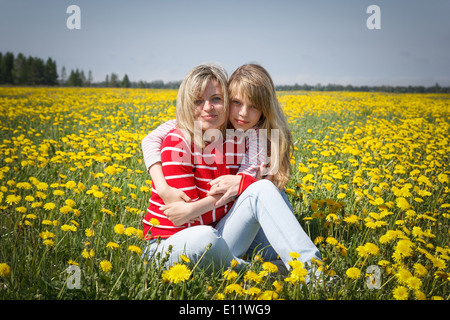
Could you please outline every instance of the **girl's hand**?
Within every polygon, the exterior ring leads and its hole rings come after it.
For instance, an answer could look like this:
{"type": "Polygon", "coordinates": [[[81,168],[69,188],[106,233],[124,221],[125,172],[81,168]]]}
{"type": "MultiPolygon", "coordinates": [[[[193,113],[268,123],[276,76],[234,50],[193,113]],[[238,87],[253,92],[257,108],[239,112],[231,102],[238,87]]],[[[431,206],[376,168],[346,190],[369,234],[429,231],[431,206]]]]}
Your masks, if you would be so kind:
{"type": "Polygon", "coordinates": [[[266,166],[263,162],[259,167],[256,178],[257,180],[266,179],[272,181],[273,181],[273,175],[270,171],[270,168],[266,167],[266,166]]]}
{"type": "Polygon", "coordinates": [[[218,177],[210,182],[211,188],[207,195],[212,196],[219,195],[223,194],[221,198],[215,203],[215,206],[218,207],[222,206],[231,201],[233,197],[237,195],[239,190],[239,186],[242,178],[240,175],[226,175],[218,177]]]}

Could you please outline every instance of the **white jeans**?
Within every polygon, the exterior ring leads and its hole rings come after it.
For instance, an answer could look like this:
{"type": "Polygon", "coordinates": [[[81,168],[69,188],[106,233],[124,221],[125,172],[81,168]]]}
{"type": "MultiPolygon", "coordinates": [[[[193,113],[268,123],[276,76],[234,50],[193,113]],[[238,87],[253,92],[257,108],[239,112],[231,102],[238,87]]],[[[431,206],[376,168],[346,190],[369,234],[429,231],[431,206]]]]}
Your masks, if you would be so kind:
{"type": "Polygon", "coordinates": [[[152,240],[148,244],[144,254],[149,258],[159,252],[164,253],[172,245],[172,250],[166,265],[167,266],[179,261],[179,255],[184,254],[195,264],[204,255],[199,264],[202,268],[214,267],[215,269],[229,266],[232,259],[237,260],[242,267],[248,263],[241,258],[247,253],[251,255],[254,250],[258,251],[262,249],[260,253],[265,261],[275,260],[278,256],[288,268],[287,261],[292,259],[288,253],[295,252],[300,254],[299,260],[306,263],[310,262],[311,258],[321,260],[320,252],[305,232],[294,215],[285,193],[279,191],[269,180],[261,180],[252,184],[241,194],[225,217],[219,221],[215,228],[210,226],[197,226],[185,229],[158,244],[156,240],[152,240]],[[205,247],[210,246],[209,250],[205,254],[205,247]]]}

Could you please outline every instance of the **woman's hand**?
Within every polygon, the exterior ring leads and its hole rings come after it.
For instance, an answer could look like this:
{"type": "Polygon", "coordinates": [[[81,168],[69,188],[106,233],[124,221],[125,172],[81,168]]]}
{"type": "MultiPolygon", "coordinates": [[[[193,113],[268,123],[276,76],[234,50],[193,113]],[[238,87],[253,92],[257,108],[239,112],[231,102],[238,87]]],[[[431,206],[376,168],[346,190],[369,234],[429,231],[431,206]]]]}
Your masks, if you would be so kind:
{"type": "Polygon", "coordinates": [[[171,187],[167,184],[163,186],[162,185],[157,189],[158,194],[166,205],[169,204],[182,201],[183,202],[190,202],[191,198],[187,196],[184,192],[176,188],[171,187]]]}
{"type": "Polygon", "coordinates": [[[183,201],[172,202],[172,203],[161,206],[160,209],[168,218],[175,226],[181,226],[185,224],[190,222],[194,222],[198,218],[192,217],[193,212],[192,207],[192,203],[187,203],[183,201]]]}
{"type": "Polygon", "coordinates": [[[221,198],[215,203],[216,207],[220,207],[233,200],[233,197],[237,195],[239,190],[239,187],[242,177],[241,175],[226,175],[218,177],[210,182],[211,188],[207,195],[214,196],[223,194],[221,198]]]}
{"type": "Polygon", "coordinates": [[[149,168],[149,172],[152,178],[157,190],[158,194],[165,204],[167,204],[179,201],[190,202],[191,200],[183,191],[179,190],[168,185],[162,170],[162,166],[161,162],[156,162],[149,168]]]}

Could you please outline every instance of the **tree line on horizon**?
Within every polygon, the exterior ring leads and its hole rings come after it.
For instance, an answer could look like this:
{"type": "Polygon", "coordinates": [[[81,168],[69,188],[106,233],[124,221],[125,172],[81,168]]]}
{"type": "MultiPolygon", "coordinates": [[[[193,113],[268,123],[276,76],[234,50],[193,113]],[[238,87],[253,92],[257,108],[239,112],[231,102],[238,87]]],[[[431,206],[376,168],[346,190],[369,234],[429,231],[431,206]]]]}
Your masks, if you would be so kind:
{"type": "MultiPolygon", "coordinates": [[[[26,56],[20,53],[16,56],[9,51],[4,54],[0,51],[0,85],[37,86],[57,86],[80,87],[112,87],[135,88],[170,89],[178,89],[182,81],[175,81],[165,82],[161,80],[155,80],[150,82],[144,81],[131,81],[126,73],[122,79],[119,78],[118,74],[113,72],[105,77],[105,81],[94,82],[92,71],[89,70],[87,76],[83,70],[78,69],[70,70],[69,74],[63,65],[61,71],[58,75],[56,61],[49,57],[46,61],[38,57],[26,56]]],[[[275,90],[284,91],[342,91],[371,92],[414,93],[450,93],[450,87],[442,87],[437,83],[433,86],[428,87],[422,86],[391,86],[387,85],[375,86],[362,86],[331,84],[324,85],[320,84],[312,85],[306,84],[300,85],[296,83],[293,85],[277,85],[275,90]]]]}

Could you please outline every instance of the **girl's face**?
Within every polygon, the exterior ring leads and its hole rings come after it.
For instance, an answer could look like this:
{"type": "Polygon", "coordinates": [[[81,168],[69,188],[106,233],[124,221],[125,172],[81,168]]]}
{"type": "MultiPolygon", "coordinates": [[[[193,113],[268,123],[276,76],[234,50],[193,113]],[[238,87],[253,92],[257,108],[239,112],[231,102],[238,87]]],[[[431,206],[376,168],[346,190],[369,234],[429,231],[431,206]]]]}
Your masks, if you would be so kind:
{"type": "Polygon", "coordinates": [[[244,131],[253,127],[257,124],[261,117],[262,111],[253,104],[249,100],[244,94],[243,96],[239,90],[238,93],[231,99],[230,108],[230,113],[229,120],[235,129],[240,129],[244,131]]]}

